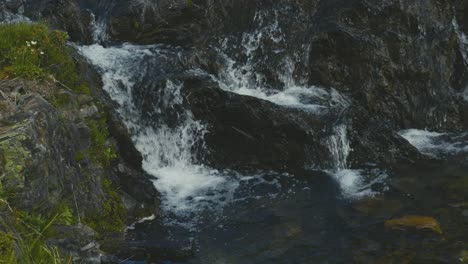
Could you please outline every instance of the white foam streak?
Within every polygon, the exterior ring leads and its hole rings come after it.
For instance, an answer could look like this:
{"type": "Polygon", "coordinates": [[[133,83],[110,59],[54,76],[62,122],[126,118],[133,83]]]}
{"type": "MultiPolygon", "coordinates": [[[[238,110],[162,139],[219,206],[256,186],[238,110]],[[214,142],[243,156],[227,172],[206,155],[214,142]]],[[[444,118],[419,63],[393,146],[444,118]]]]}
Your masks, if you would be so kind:
{"type": "Polygon", "coordinates": [[[276,87],[277,90],[269,88],[266,83],[264,75],[256,70],[256,66],[259,60],[257,52],[261,50],[263,51],[267,49],[280,50],[285,46],[285,37],[279,24],[277,11],[271,13],[264,11],[256,13],[255,19],[257,26],[255,31],[244,33],[240,44],[240,51],[246,58],[245,62],[239,62],[225,54],[230,47],[228,37],[222,41],[221,50],[218,50],[224,60],[224,67],[217,78],[214,78],[219,84],[222,89],[239,94],[251,96],[268,101],[282,106],[302,109],[319,114],[323,113],[330,105],[339,105],[343,107],[347,107],[347,100],[343,97],[334,89],[326,89],[315,86],[303,85],[292,76],[295,70],[295,64],[287,55],[283,58],[281,71],[276,72],[282,87],[276,87]],[[264,42],[271,43],[269,47],[264,47],[264,42]],[[267,18],[272,15],[274,18],[267,18]]]}
{"type": "Polygon", "coordinates": [[[468,142],[461,138],[467,135],[456,136],[443,133],[433,132],[425,130],[411,129],[406,130],[402,130],[399,134],[415,147],[422,153],[434,157],[439,157],[442,155],[455,155],[461,153],[468,152],[468,142]]]}

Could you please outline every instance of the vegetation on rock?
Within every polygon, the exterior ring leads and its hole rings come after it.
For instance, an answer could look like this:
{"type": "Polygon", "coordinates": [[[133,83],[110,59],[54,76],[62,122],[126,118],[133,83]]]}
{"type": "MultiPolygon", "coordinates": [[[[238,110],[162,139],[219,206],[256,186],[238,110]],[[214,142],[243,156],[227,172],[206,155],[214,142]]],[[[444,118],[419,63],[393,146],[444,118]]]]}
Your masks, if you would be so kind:
{"type": "Polygon", "coordinates": [[[67,44],[68,34],[57,30],[49,30],[45,24],[37,23],[20,23],[16,24],[0,24],[0,79],[5,79],[15,77],[19,77],[29,79],[39,79],[47,77],[56,81],[77,93],[89,93],[89,89],[85,83],[81,81],[76,71],[74,62],[72,58],[69,54],[69,47],[67,44]]]}
{"type": "Polygon", "coordinates": [[[106,142],[109,137],[109,132],[107,128],[107,118],[103,117],[97,120],[93,119],[88,119],[87,122],[88,127],[90,128],[92,140],[92,144],[88,151],[93,161],[100,164],[104,167],[109,167],[112,160],[116,159],[116,154],[113,146],[109,146],[106,142]]]}
{"type": "Polygon", "coordinates": [[[5,263],[14,264],[18,263],[27,264],[72,263],[71,257],[62,256],[57,247],[50,245],[45,241],[54,233],[53,225],[61,220],[62,214],[56,214],[55,216],[48,218],[43,217],[39,214],[31,214],[13,208],[5,201],[0,207],[2,211],[9,211],[9,216],[0,218],[1,223],[0,236],[0,263],[5,263]]]}
{"type": "Polygon", "coordinates": [[[123,203],[119,194],[115,190],[109,180],[104,179],[102,183],[104,191],[105,191],[107,196],[107,201],[103,205],[103,211],[97,214],[90,216],[86,217],[83,222],[88,225],[96,231],[101,235],[108,233],[119,233],[123,232],[124,223],[127,216],[125,207],[123,203]]]}
{"type": "MultiPolygon", "coordinates": [[[[117,158],[116,148],[108,130],[107,117],[109,113],[101,108],[98,100],[90,96],[90,91],[86,82],[80,79],[80,73],[67,43],[67,33],[50,29],[43,23],[21,23],[17,24],[0,24],[0,176],[0,259],[0,263],[71,263],[68,252],[50,241],[65,237],[75,239],[82,235],[79,229],[74,235],[60,230],[65,227],[80,229],[85,224],[94,229],[101,238],[110,233],[122,233],[127,216],[127,211],[120,195],[111,184],[111,162],[117,158]],[[59,162],[68,165],[62,166],[49,161],[58,156],[63,159],[59,162]],[[36,153],[31,149],[37,145],[41,145],[41,154],[36,153]],[[28,112],[28,106],[39,114],[32,115],[28,112]],[[19,85],[24,90],[20,93],[14,91],[19,85]],[[30,104],[31,93],[35,99],[30,104]],[[79,143],[68,139],[81,140],[79,143]],[[36,164],[36,160],[43,161],[36,164]],[[25,196],[27,201],[21,200],[25,196]]],[[[89,243],[88,235],[84,240],[78,239],[80,243],[89,243]]],[[[96,234],[93,230],[91,237],[96,234]]]]}

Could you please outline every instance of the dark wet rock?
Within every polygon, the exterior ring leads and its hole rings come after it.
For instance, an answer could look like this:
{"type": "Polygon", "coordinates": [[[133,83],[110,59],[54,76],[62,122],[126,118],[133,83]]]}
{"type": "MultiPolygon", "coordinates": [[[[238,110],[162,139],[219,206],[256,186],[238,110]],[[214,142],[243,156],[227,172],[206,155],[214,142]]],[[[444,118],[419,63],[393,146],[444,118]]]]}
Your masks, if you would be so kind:
{"type": "Polygon", "coordinates": [[[252,97],[239,95],[221,90],[213,83],[203,81],[199,79],[189,79],[185,81],[186,98],[195,118],[201,120],[208,125],[209,132],[205,137],[208,150],[205,159],[214,166],[221,168],[271,170],[301,173],[308,164],[312,167],[319,167],[325,164],[327,157],[322,155],[327,152],[327,148],[321,141],[328,130],[326,122],[319,117],[301,110],[278,106],[272,103],[252,97]]]}
{"type": "Polygon", "coordinates": [[[0,21],[11,21],[9,20],[20,21],[26,17],[36,21],[42,20],[50,24],[51,27],[67,31],[72,40],[85,43],[89,43],[92,39],[91,30],[91,26],[92,18],[90,13],[84,9],[80,9],[79,3],[74,0],[2,0],[0,3],[0,21]]]}
{"type": "Polygon", "coordinates": [[[363,109],[353,110],[348,116],[352,123],[349,133],[350,146],[352,150],[349,158],[349,162],[351,166],[355,165],[359,166],[367,162],[381,163],[386,164],[393,164],[399,162],[411,162],[421,158],[419,151],[394,131],[389,124],[376,117],[369,114],[363,109]]]}
{"type": "Polygon", "coordinates": [[[109,13],[108,22],[109,34],[115,39],[140,43],[144,44],[155,43],[189,43],[193,39],[193,35],[200,32],[195,21],[200,17],[199,13],[202,11],[197,5],[189,5],[188,1],[184,0],[170,1],[172,0],[164,0],[154,4],[148,4],[147,2],[121,1],[117,4],[113,6],[109,13]]]}
{"type": "Polygon", "coordinates": [[[187,45],[195,43],[210,37],[211,34],[215,34],[223,32],[240,32],[248,28],[251,24],[255,15],[256,6],[260,5],[262,1],[231,0],[225,1],[195,0],[193,1],[181,0],[162,0],[155,4],[149,4],[146,2],[124,1],[118,1],[118,3],[110,6],[107,19],[108,32],[114,39],[144,44],[155,43],[165,43],[183,45],[187,45]]]}
{"type": "Polygon", "coordinates": [[[194,255],[196,248],[195,242],[192,237],[188,236],[183,227],[175,225],[173,226],[168,226],[164,225],[159,221],[150,220],[134,224],[134,229],[127,230],[127,238],[120,250],[116,256],[107,260],[110,263],[118,263],[130,257],[134,260],[139,261],[158,262],[163,260],[178,261],[182,262],[190,259],[194,255]]]}
{"type": "Polygon", "coordinates": [[[463,32],[468,32],[468,1],[464,0],[460,1],[452,1],[454,6],[456,7],[456,19],[460,27],[463,32]]]}
{"type": "Polygon", "coordinates": [[[397,1],[388,1],[384,3],[375,3],[367,1],[346,1],[346,4],[330,3],[321,3],[317,12],[317,29],[311,38],[310,63],[310,82],[337,88],[351,95],[355,104],[365,107],[366,111],[392,127],[399,128],[403,127],[460,128],[462,119],[460,107],[462,103],[458,95],[466,84],[466,77],[462,73],[466,71],[460,51],[457,35],[454,29],[452,7],[448,2],[432,1],[419,2],[411,1],[402,4],[397,1]]]}

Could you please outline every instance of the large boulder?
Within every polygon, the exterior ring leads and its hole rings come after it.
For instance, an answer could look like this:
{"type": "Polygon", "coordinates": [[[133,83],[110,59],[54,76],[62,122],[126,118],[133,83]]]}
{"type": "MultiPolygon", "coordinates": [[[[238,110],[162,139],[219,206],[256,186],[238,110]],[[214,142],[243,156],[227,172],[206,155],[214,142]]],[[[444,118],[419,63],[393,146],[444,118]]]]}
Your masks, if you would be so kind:
{"type": "Polygon", "coordinates": [[[326,121],[316,116],[297,109],[290,109],[276,105],[270,102],[221,90],[215,84],[197,79],[187,79],[184,85],[187,90],[186,99],[195,118],[208,125],[208,133],[205,138],[208,150],[205,159],[212,165],[220,168],[272,170],[299,173],[308,165],[319,167],[325,164],[328,155],[320,155],[328,151],[326,145],[321,143],[321,139],[326,135],[328,125],[326,121]]]}
{"type": "Polygon", "coordinates": [[[84,43],[90,43],[92,40],[91,30],[92,16],[90,12],[80,7],[78,1],[74,0],[2,0],[0,3],[0,21],[19,21],[24,20],[45,21],[53,28],[67,31],[73,41],[84,43]]]}
{"type": "MultiPolygon", "coordinates": [[[[243,171],[248,170],[268,170],[288,172],[298,175],[303,174],[304,169],[332,169],[336,167],[335,160],[342,158],[347,159],[347,153],[338,153],[347,150],[335,149],[331,141],[335,139],[343,140],[342,144],[351,144],[352,155],[349,159],[349,165],[359,165],[367,162],[384,163],[392,163],[403,160],[412,160],[418,157],[417,151],[397,134],[384,126],[380,126],[377,122],[368,121],[363,123],[356,122],[349,122],[343,135],[337,135],[336,128],[340,126],[336,113],[331,110],[329,114],[319,115],[301,109],[279,106],[273,103],[253,97],[241,95],[220,89],[217,84],[206,80],[195,78],[189,78],[184,81],[184,86],[186,95],[185,99],[195,118],[207,125],[208,132],[205,136],[207,151],[203,153],[203,158],[212,166],[218,168],[229,168],[243,171]]],[[[349,113],[350,119],[355,113],[349,113]]]]}
{"type": "Polygon", "coordinates": [[[410,127],[447,128],[456,129],[462,127],[461,99],[459,95],[466,85],[466,67],[460,49],[460,45],[453,21],[454,15],[452,7],[448,2],[434,1],[408,1],[404,3],[397,1],[375,2],[358,1],[334,1],[333,7],[329,2],[320,4],[316,16],[321,18],[316,22],[316,29],[311,36],[309,63],[310,83],[317,83],[324,86],[338,88],[351,95],[356,105],[364,106],[368,112],[379,116],[383,122],[387,122],[394,128],[410,127]]]}

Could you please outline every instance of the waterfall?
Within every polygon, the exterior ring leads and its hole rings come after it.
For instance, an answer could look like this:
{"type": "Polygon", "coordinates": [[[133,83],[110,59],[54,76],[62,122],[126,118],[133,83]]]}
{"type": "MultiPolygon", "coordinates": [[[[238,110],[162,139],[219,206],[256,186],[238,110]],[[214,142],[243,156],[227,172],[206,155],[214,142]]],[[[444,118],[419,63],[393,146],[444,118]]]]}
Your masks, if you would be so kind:
{"type": "MultiPolygon", "coordinates": [[[[384,181],[387,176],[386,172],[380,170],[375,168],[367,169],[350,169],[348,162],[348,158],[352,150],[350,144],[347,133],[348,127],[344,124],[340,124],[335,126],[332,133],[325,142],[327,146],[330,154],[329,158],[330,162],[328,172],[337,182],[345,198],[352,199],[357,199],[378,194],[379,192],[375,191],[373,187],[376,185],[385,185],[384,181]]],[[[381,190],[385,191],[387,188],[386,186],[381,190]]]]}
{"type": "Polygon", "coordinates": [[[347,160],[350,153],[350,144],[347,137],[347,125],[342,124],[334,127],[332,135],[331,134],[327,141],[328,148],[331,154],[329,158],[331,162],[331,167],[337,170],[348,169],[347,160]]]}
{"type": "MultiPolygon", "coordinates": [[[[308,85],[306,80],[295,76],[297,62],[290,55],[282,54],[286,44],[284,34],[278,21],[278,13],[260,13],[256,15],[255,19],[259,25],[254,31],[242,34],[237,45],[245,60],[228,56],[230,47],[227,43],[234,41],[230,36],[220,40],[221,45],[213,48],[223,60],[224,64],[216,74],[207,72],[201,69],[184,66],[184,49],[163,45],[148,45],[144,46],[125,44],[118,46],[104,47],[98,44],[79,47],[80,52],[100,70],[105,90],[118,105],[118,110],[124,122],[131,132],[133,141],[143,157],[143,169],[156,178],[154,185],[162,195],[162,208],[167,215],[166,220],[170,223],[176,218],[176,224],[185,223],[191,228],[197,222],[201,212],[207,209],[215,211],[234,200],[234,195],[240,184],[248,182],[249,177],[241,177],[238,173],[231,171],[221,171],[210,168],[197,159],[195,153],[204,152],[204,135],[209,132],[204,124],[194,119],[192,113],[183,106],[182,82],[177,78],[177,74],[192,74],[209,76],[219,84],[221,89],[239,94],[253,96],[287,108],[301,109],[314,115],[320,115],[334,110],[341,111],[349,106],[349,100],[334,89],[308,85]],[[259,65],[268,61],[259,60],[257,51],[267,49],[281,58],[275,73],[278,81],[273,89],[259,69],[259,65]],[[264,47],[265,38],[271,40],[272,46],[264,47]],[[273,21],[266,18],[273,15],[273,21]]],[[[347,126],[341,125],[336,127],[327,142],[331,155],[331,163],[328,170],[339,183],[346,197],[360,197],[371,194],[369,181],[364,180],[361,171],[348,169],[347,160],[351,150],[347,135],[347,126]]],[[[101,43],[107,41],[105,14],[101,14],[93,23],[94,40],[101,43]]]]}
{"type": "MultiPolygon", "coordinates": [[[[316,114],[324,114],[332,107],[338,107],[343,108],[347,106],[347,100],[333,88],[328,89],[311,85],[306,85],[306,80],[299,80],[293,76],[297,65],[290,55],[285,54],[287,44],[285,35],[279,22],[279,11],[257,11],[254,20],[256,24],[255,30],[243,33],[240,39],[235,36],[228,36],[221,39],[213,49],[217,51],[224,62],[223,66],[214,78],[222,89],[239,94],[256,97],[282,106],[296,108],[316,114]],[[274,73],[277,77],[277,82],[272,84],[262,72],[261,68],[269,64],[268,59],[275,56],[279,58],[280,62],[274,73]],[[228,56],[232,53],[235,49],[235,55],[228,56]]],[[[301,54],[295,54],[298,58],[305,55],[301,54]]]]}
{"type": "Polygon", "coordinates": [[[128,128],[130,129],[136,146],[143,156],[143,169],[158,178],[154,182],[155,186],[162,195],[162,206],[165,212],[184,218],[190,218],[189,224],[196,222],[198,211],[217,206],[229,202],[238,184],[235,174],[227,175],[198,163],[193,154],[194,146],[203,146],[203,138],[207,128],[198,121],[194,120],[189,110],[179,110],[183,101],[181,93],[181,85],[176,80],[164,79],[163,89],[158,92],[157,102],[152,102],[155,108],[154,115],[148,120],[144,119],[141,107],[136,104],[135,90],[142,86],[156,80],[147,78],[155,68],[155,64],[164,63],[161,59],[166,56],[165,52],[169,52],[172,56],[177,57],[177,55],[158,46],[143,46],[127,45],[105,48],[97,44],[89,46],[83,46],[79,48],[82,54],[101,70],[104,89],[119,106],[118,110],[128,128]],[[171,115],[177,118],[176,126],[164,121],[163,115],[171,115]]]}
{"type": "Polygon", "coordinates": [[[96,19],[96,17],[92,12],[91,14],[91,18],[90,27],[91,25],[92,38],[95,43],[102,43],[106,42],[109,38],[107,32],[107,27],[105,18],[103,17],[96,19]]]}

